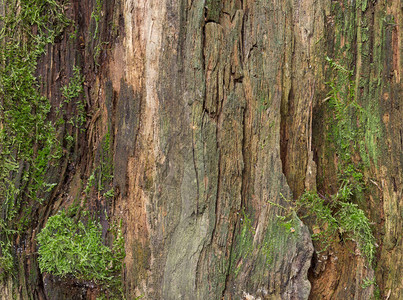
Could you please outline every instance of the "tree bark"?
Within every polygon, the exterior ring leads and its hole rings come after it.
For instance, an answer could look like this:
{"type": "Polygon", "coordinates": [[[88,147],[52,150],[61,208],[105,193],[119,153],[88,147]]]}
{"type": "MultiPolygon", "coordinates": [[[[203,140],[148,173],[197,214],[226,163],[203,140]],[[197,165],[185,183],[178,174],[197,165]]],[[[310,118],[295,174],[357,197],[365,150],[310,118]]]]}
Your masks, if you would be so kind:
{"type": "MultiPolygon", "coordinates": [[[[103,1],[98,24],[92,14],[98,2],[74,0],[66,6],[66,13],[74,21],[39,60],[37,72],[41,92],[51,103],[50,119],[56,118],[55,108],[62,104],[61,88],[73,74],[73,65],[81,66],[85,79],[83,96],[87,117],[84,132],[66,124],[60,131],[61,140],[66,133],[75,137],[75,146],[67,148],[57,167],[49,167],[46,176],[59,183],[42,204],[32,211],[33,224],[22,236],[15,239],[15,261],[17,277],[5,279],[0,285],[0,299],[78,299],[96,297],[100,292],[94,285],[76,286],[72,282],[41,273],[38,267],[36,235],[45,225],[47,219],[82,196],[89,178],[102,163],[102,146],[110,134],[113,151],[113,201],[93,189],[88,200],[88,206],[101,220],[104,230],[114,221],[122,220],[126,254],[123,278],[125,299],[142,296],[146,299],[295,299],[371,299],[377,286],[363,287],[365,280],[375,276],[381,299],[402,299],[403,293],[400,272],[403,268],[402,221],[403,162],[402,87],[401,83],[403,7],[398,0],[317,1],[187,0],[143,0],[103,1]],[[328,82],[335,79],[326,57],[353,72],[354,92],[365,117],[358,127],[365,133],[353,161],[366,162],[363,172],[367,186],[357,203],[371,220],[378,246],[374,266],[369,265],[359,252],[355,242],[339,240],[325,252],[319,254],[317,242],[312,242],[313,222],[309,220],[302,222],[293,211],[294,203],[306,190],[316,190],[323,195],[336,193],[338,159],[328,138],[332,117],[327,108],[328,82]],[[284,226],[279,216],[290,217],[292,228],[284,226]],[[69,37],[77,28],[77,38],[72,41],[69,37]]],[[[67,106],[65,119],[77,113],[76,103],[67,106]]]]}

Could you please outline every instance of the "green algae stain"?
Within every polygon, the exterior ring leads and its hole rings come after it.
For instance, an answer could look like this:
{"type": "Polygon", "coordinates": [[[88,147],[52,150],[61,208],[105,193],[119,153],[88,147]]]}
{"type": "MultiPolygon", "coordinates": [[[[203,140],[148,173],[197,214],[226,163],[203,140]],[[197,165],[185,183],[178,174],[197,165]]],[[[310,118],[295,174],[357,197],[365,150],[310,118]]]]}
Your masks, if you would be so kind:
{"type": "Polygon", "coordinates": [[[242,266],[244,260],[246,260],[253,251],[253,238],[255,234],[255,230],[252,226],[252,221],[250,217],[243,210],[241,220],[241,226],[239,235],[237,237],[237,241],[235,247],[231,256],[231,263],[230,267],[231,271],[234,275],[236,278],[242,266]]]}
{"type": "Polygon", "coordinates": [[[365,166],[369,168],[371,160],[372,160],[376,167],[378,161],[379,153],[379,148],[378,144],[382,137],[382,126],[379,114],[379,108],[376,103],[372,102],[367,107],[363,109],[363,115],[361,119],[363,125],[364,139],[360,141],[360,154],[365,166]]]}
{"type": "Polygon", "coordinates": [[[135,240],[132,244],[132,247],[133,259],[135,263],[133,265],[133,274],[135,282],[139,283],[141,279],[146,279],[148,274],[147,271],[150,267],[151,253],[149,242],[148,242],[144,245],[139,241],[135,240]]]}
{"type": "Polygon", "coordinates": [[[206,19],[207,21],[211,21],[218,22],[219,20],[221,9],[222,1],[220,0],[207,0],[206,3],[205,7],[206,11],[206,19]]]}
{"type": "Polygon", "coordinates": [[[274,217],[274,221],[267,225],[266,232],[264,236],[263,241],[259,243],[255,243],[254,240],[256,233],[255,229],[252,225],[252,220],[244,211],[241,220],[242,224],[238,235],[236,238],[236,243],[231,255],[230,266],[230,272],[235,279],[238,276],[240,271],[253,252],[259,251],[261,255],[258,255],[257,265],[272,269],[275,268],[273,264],[277,261],[282,261],[279,258],[287,252],[287,245],[289,245],[290,239],[295,239],[301,234],[300,229],[299,220],[294,211],[293,211],[285,216],[280,216],[274,217]]]}
{"type": "Polygon", "coordinates": [[[288,242],[290,238],[297,238],[300,234],[300,228],[297,216],[294,211],[291,215],[286,217],[278,216],[267,230],[261,247],[261,251],[265,260],[263,263],[267,268],[271,268],[274,262],[279,260],[280,256],[287,252],[286,246],[290,244],[288,242]]]}

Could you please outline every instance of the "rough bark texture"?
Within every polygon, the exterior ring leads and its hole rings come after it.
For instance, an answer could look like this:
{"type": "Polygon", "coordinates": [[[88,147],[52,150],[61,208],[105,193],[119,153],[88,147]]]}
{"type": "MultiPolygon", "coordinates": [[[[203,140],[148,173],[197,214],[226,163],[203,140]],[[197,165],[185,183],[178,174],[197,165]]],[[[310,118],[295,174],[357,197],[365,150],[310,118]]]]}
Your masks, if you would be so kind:
{"type": "MultiPolygon", "coordinates": [[[[85,77],[84,96],[88,116],[85,133],[66,125],[62,131],[76,137],[76,143],[56,168],[49,169],[47,175],[60,183],[42,205],[33,211],[34,223],[23,239],[15,240],[18,278],[10,278],[0,285],[0,299],[91,299],[100,292],[90,283],[76,287],[67,279],[59,280],[40,273],[37,263],[35,235],[45,225],[47,218],[79,197],[88,178],[101,161],[103,143],[110,131],[113,150],[115,196],[112,201],[94,191],[88,203],[91,210],[97,211],[105,228],[109,225],[103,213],[106,209],[113,220],[123,220],[126,256],[123,279],[126,298],[167,299],[309,299],[371,299],[375,286],[362,288],[363,280],[375,274],[382,298],[399,299],[403,298],[403,285],[400,274],[403,267],[402,223],[403,157],[402,92],[402,5],[400,1],[232,0],[141,0],[103,1],[99,24],[99,36],[93,40],[95,22],[91,14],[97,2],[73,0],[67,9],[78,30],[77,39],[72,42],[68,35],[75,29],[70,27],[40,61],[37,73],[42,79],[41,92],[49,98],[53,108],[62,102],[60,89],[72,72],[73,65],[81,65],[85,77]],[[360,205],[373,221],[378,245],[375,268],[370,267],[357,252],[355,242],[339,243],[324,254],[312,256],[314,251],[309,228],[292,214],[292,230],[284,226],[278,216],[287,213],[280,207],[288,207],[308,188],[331,194],[335,189],[337,161],[327,140],[326,82],[333,79],[325,56],[344,63],[353,71],[357,98],[367,115],[361,158],[368,163],[364,173],[369,182],[360,205]],[[98,45],[102,50],[99,57],[96,51],[98,45]]],[[[67,115],[76,113],[73,102],[68,108],[67,115]]]]}

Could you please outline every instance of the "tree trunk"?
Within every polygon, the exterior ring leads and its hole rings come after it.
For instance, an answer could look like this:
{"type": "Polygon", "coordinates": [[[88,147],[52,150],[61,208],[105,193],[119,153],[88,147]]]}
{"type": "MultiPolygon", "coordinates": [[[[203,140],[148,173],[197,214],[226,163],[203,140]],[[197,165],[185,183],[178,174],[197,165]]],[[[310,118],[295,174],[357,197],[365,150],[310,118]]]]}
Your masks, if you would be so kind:
{"type": "MultiPolygon", "coordinates": [[[[48,183],[57,183],[51,191],[41,193],[43,201],[26,200],[17,213],[26,217],[28,225],[17,233],[0,235],[12,239],[13,272],[5,275],[0,287],[1,299],[94,299],[104,291],[97,282],[83,282],[71,277],[60,278],[39,270],[37,236],[51,216],[77,201],[101,221],[104,242],[110,246],[113,237],[107,230],[113,223],[121,220],[126,252],[122,273],[123,293],[127,300],[142,296],[146,299],[260,299],[402,299],[403,285],[400,274],[403,267],[402,223],[403,159],[402,86],[401,82],[403,7],[398,0],[317,1],[207,0],[126,0],[122,1],[74,0],[63,5],[64,14],[72,20],[39,57],[36,73],[40,92],[52,104],[47,118],[55,123],[60,116],[57,107],[63,107],[62,118],[65,122],[55,129],[64,151],[57,163],[47,165],[45,176],[48,183]],[[323,249],[320,240],[311,240],[318,223],[314,216],[304,217],[306,211],[298,209],[299,200],[306,190],[315,192],[326,202],[332,202],[341,190],[340,174],[346,174],[344,156],[361,176],[362,189],[355,189],[349,200],[363,210],[370,221],[377,247],[373,263],[360,250],[359,241],[339,227],[328,248],[323,249]],[[79,66],[85,79],[82,94],[67,104],[62,89],[72,81],[75,66],[79,66]],[[339,115],[347,110],[333,108],[332,101],[344,101],[356,102],[355,110],[346,112],[347,120],[339,115]],[[68,121],[80,114],[80,103],[84,103],[86,117],[81,127],[68,121]],[[341,153],[334,127],[341,134],[352,133],[341,153]],[[106,175],[109,158],[113,167],[113,177],[106,175]],[[114,196],[105,194],[113,186],[114,196]],[[96,183],[91,187],[91,175],[96,183]]],[[[19,183],[19,172],[12,171],[7,177],[19,183]]],[[[17,159],[21,170],[28,162],[17,159]]],[[[5,122],[3,108],[0,126],[5,122]]],[[[30,187],[21,185],[21,191],[30,187]]]]}

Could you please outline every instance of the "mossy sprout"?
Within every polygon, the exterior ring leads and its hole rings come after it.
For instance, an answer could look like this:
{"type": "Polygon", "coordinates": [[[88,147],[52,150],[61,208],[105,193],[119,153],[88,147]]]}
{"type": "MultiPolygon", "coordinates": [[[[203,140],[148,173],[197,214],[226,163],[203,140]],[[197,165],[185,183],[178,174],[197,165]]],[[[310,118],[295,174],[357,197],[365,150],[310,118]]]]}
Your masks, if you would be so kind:
{"type": "Polygon", "coordinates": [[[111,247],[105,245],[102,238],[102,228],[99,222],[89,216],[88,212],[84,211],[80,214],[84,217],[84,221],[75,219],[73,215],[74,209],[69,212],[63,210],[48,219],[46,225],[38,235],[37,240],[39,244],[38,255],[38,261],[41,272],[45,272],[57,276],[64,277],[69,275],[75,277],[77,280],[94,281],[102,285],[108,285],[113,286],[120,282],[120,274],[122,266],[122,262],[125,256],[124,241],[121,226],[112,226],[111,232],[115,236],[111,247]]]}
{"type": "Polygon", "coordinates": [[[351,239],[357,242],[361,254],[365,256],[371,265],[374,258],[376,248],[375,239],[372,233],[370,222],[363,211],[355,204],[351,203],[347,203],[336,197],[332,197],[331,201],[327,201],[316,193],[307,191],[300,197],[296,203],[296,210],[308,212],[303,218],[310,216],[314,217],[318,227],[318,232],[313,234],[312,238],[320,242],[321,251],[326,250],[335,239],[337,233],[343,234],[346,239],[351,239]]]}

